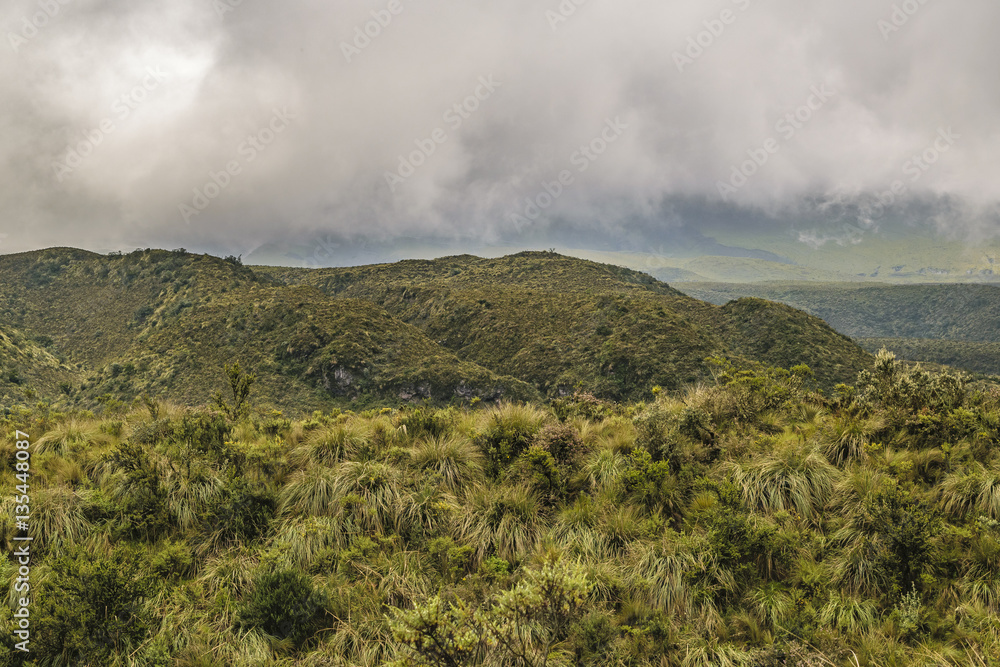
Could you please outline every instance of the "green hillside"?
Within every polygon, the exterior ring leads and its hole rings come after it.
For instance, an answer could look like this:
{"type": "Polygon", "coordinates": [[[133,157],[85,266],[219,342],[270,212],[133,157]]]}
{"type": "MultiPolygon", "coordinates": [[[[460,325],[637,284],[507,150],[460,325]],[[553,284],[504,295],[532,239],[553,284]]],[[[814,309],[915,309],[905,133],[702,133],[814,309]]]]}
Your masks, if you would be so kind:
{"type": "Polygon", "coordinates": [[[643,273],[541,251],[491,259],[462,256],[368,267],[321,269],[257,269],[260,273],[290,284],[312,285],[330,294],[373,301],[398,318],[418,327],[461,358],[532,383],[548,394],[565,393],[580,385],[598,395],[618,400],[637,399],[654,384],[673,389],[708,377],[707,356],[732,356],[787,368],[800,364],[810,365],[823,387],[851,381],[870,358],[855,344],[820,321],[775,304],[756,304],[753,315],[764,326],[747,328],[745,313],[712,306],[688,297],[643,273]]]}
{"type": "MultiPolygon", "coordinates": [[[[66,397],[86,402],[108,397],[124,401],[145,393],[192,405],[205,403],[218,388],[223,366],[236,360],[257,372],[259,399],[283,409],[308,410],[359,400],[406,400],[416,397],[447,401],[452,398],[525,399],[537,395],[532,387],[456,358],[413,327],[399,321],[368,301],[331,299],[316,290],[278,286],[234,262],[179,252],[144,251],[105,258],[62,248],[0,258],[0,314],[25,332],[44,332],[53,353],[74,369],[66,397]]],[[[30,375],[33,365],[20,357],[16,370],[30,375]]]]}
{"type": "Polygon", "coordinates": [[[976,342],[912,338],[858,338],[858,344],[874,354],[883,347],[893,352],[901,359],[934,363],[992,376],[1000,376],[1000,343],[992,342],[976,342]]]}
{"type": "Polygon", "coordinates": [[[582,389],[607,400],[639,400],[656,385],[671,390],[711,378],[710,357],[728,357],[738,364],[760,363],[787,368],[801,364],[811,366],[820,389],[851,381],[871,358],[860,347],[811,316],[769,302],[722,309],[689,297],[647,275],[627,269],[546,253],[524,253],[491,260],[468,256],[339,269],[318,270],[246,267],[236,258],[221,259],[178,251],[146,250],[108,257],[60,248],[0,257],[0,314],[12,333],[1,367],[9,376],[2,387],[10,402],[44,396],[71,404],[94,405],[107,400],[130,401],[145,394],[189,405],[205,404],[219,388],[224,366],[236,360],[256,374],[259,401],[299,413],[336,406],[388,405],[416,401],[520,400],[564,395],[582,389]]]}

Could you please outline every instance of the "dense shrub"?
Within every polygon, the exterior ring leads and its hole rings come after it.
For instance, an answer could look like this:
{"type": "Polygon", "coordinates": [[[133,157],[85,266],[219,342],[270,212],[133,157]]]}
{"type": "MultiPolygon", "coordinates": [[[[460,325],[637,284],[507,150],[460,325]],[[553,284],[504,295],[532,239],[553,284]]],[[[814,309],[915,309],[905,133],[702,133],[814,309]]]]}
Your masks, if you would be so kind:
{"type": "Polygon", "coordinates": [[[148,635],[155,620],[145,606],[145,601],[154,594],[155,588],[141,551],[120,545],[105,557],[84,548],[78,548],[50,562],[51,573],[38,595],[37,624],[32,633],[31,651],[40,658],[54,663],[100,665],[111,664],[111,657],[133,652],[148,635]]]}
{"type": "Polygon", "coordinates": [[[327,609],[329,602],[325,594],[315,588],[310,578],[301,572],[290,570],[280,570],[261,574],[255,578],[252,592],[241,607],[240,621],[244,626],[257,629],[280,639],[287,639],[300,648],[328,622],[327,609]]]}
{"type": "Polygon", "coordinates": [[[485,430],[476,436],[476,443],[486,458],[485,471],[490,478],[499,479],[503,473],[532,443],[536,434],[540,430],[544,416],[531,407],[508,405],[494,412],[485,430]]]}

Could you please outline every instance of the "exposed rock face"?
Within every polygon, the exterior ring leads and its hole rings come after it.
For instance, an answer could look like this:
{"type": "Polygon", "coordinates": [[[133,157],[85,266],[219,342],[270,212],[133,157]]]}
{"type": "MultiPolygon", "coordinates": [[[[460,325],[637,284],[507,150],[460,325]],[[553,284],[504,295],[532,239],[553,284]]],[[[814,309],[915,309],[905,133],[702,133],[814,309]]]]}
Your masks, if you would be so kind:
{"type": "Polygon", "coordinates": [[[352,374],[345,369],[341,368],[335,368],[334,373],[334,379],[340,388],[345,389],[350,386],[354,378],[352,374]]]}
{"type": "Polygon", "coordinates": [[[431,399],[431,391],[429,385],[425,384],[422,384],[415,387],[409,386],[402,388],[399,393],[400,399],[404,400],[427,399],[431,399]]]}

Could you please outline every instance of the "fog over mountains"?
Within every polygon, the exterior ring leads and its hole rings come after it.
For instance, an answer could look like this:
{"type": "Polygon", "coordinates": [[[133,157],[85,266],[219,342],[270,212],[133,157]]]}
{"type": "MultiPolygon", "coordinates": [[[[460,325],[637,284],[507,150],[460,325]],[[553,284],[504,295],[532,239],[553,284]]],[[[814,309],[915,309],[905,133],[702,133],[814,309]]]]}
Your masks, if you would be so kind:
{"type": "Polygon", "coordinates": [[[11,0],[0,13],[4,42],[0,56],[0,253],[56,245],[102,250],[154,246],[247,254],[265,244],[304,244],[314,251],[323,238],[342,245],[533,246],[548,243],[614,250],[673,248],[703,236],[729,246],[718,230],[777,235],[812,248],[850,244],[891,230],[906,235],[930,231],[974,244],[997,233],[1000,196],[997,63],[1000,4],[979,0],[956,3],[845,0],[837,3],[744,0],[670,3],[550,0],[461,5],[425,0],[268,3],[192,0],[152,4],[126,0],[11,0]]]}

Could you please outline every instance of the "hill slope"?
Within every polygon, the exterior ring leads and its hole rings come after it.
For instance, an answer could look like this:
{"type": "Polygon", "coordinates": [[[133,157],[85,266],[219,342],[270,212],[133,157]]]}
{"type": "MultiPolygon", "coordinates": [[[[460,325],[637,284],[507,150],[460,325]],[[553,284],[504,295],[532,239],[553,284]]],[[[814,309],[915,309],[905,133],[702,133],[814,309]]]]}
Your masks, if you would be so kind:
{"type": "Polygon", "coordinates": [[[747,312],[710,306],[636,271],[544,252],[532,252],[491,259],[462,256],[368,267],[317,269],[256,269],[261,273],[291,284],[308,284],[333,295],[372,300],[400,319],[423,329],[431,338],[467,360],[529,382],[550,393],[561,393],[581,385],[604,396],[621,400],[637,398],[652,385],[674,388],[707,377],[706,357],[720,354],[786,367],[802,363],[812,366],[822,387],[854,380],[858,370],[868,364],[869,356],[854,343],[817,319],[770,302],[753,305],[752,327],[748,328],[747,312]]]}
{"type": "Polygon", "coordinates": [[[689,283],[682,285],[685,294],[720,305],[737,298],[754,297],[777,301],[822,318],[837,330],[854,338],[928,338],[961,341],[1000,342],[1000,286],[977,284],[903,285],[832,283],[779,283],[745,284],[719,283],[689,283]]]}
{"type": "MultiPolygon", "coordinates": [[[[472,397],[524,399],[537,395],[529,385],[460,360],[428,339],[421,331],[392,317],[368,301],[332,299],[312,288],[287,288],[256,276],[250,269],[212,257],[162,251],[144,251],[106,258],[64,249],[50,250],[0,258],[0,314],[25,332],[43,332],[53,340],[52,352],[77,369],[72,378],[73,396],[83,400],[109,395],[128,399],[147,391],[188,405],[206,402],[219,387],[223,364],[236,360],[257,371],[260,398],[283,408],[311,409],[346,400],[472,397]]],[[[31,366],[20,361],[18,371],[31,366]]]]}
{"type": "Polygon", "coordinates": [[[258,398],[286,409],[304,411],[336,405],[370,405],[412,400],[525,399],[566,394],[580,388],[613,400],[646,398],[652,385],[673,389],[708,378],[707,357],[718,356],[785,367],[805,363],[814,369],[820,387],[853,380],[871,358],[861,348],[816,318],[777,304],[759,301],[721,308],[691,298],[642,272],[546,253],[522,253],[493,260],[467,256],[340,269],[318,270],[244,267],[239,262],[177,251],[148,250],[109,256],[58,248],[0,258],[0,314],[22,344],[0,368],[34,380],[31,388],[8,382],[9,402],[38,390],[84,404],[110,400],[129,400],[145,392],[186,404],[204,404],[222,384],[224,364],[237,360],[258,373],[258,398]],[[45,341],[46,351],[24,348],[30,340],[45,341]]]}

